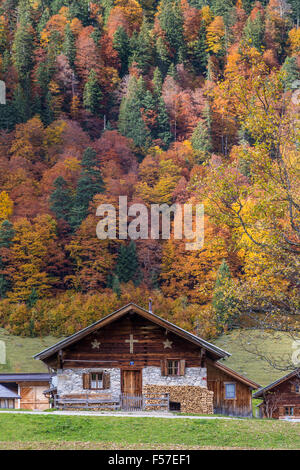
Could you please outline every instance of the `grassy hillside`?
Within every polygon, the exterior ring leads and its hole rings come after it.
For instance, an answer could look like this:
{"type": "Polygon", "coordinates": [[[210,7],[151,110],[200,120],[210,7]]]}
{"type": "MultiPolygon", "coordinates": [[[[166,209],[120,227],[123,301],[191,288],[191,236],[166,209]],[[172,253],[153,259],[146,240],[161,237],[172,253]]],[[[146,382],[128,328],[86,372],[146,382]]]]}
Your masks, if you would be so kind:
{"type": "Polygon", "coordinates": [[[6,351],[6,364],[0,364],[0,373],[11,372],[47,372],[47,369],[41,361],[34,360],[32,356],[37,353],[59,341],[59,338],[56,338],[49,336],[42,338],[27,338],[11,335],[4,329],[0,328],[0,341],[5,341],[6,351]]]}
{"type": "Polygon", "coordinates": [[[253,351],[256,347],[260,351],[282,363],[289,360],[293,351],[292,346],[292,340],[290,336],[282,333],[274,335],[265,333],[263,334],[257,331],[253,331],[237,330],[223,335],[212,342],[233,355],[222,362],[226,365],[263,386],[277,379],[288,372],[278,370],[271,367],[268,363],[249,351],[253,351]]]}

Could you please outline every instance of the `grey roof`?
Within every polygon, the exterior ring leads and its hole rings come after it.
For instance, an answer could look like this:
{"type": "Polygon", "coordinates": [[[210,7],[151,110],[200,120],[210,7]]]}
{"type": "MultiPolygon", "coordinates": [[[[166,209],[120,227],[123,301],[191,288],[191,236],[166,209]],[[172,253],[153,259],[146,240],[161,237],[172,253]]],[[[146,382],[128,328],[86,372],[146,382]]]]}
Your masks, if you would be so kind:
{"type": "Polygon", "coordinates": [[[253,398],[262,398],[264,393],[272,389],[283,382],[293,377],[298,374],[300,374],[300,369],[298,368],[293,371],[288,373],[282,377],[264,387],[263,387],[258,390],[253,394],[253,398]]]}
{"type": "Polygon", "coordinates": [[[17,399],[21,398],[18,394],[4,386],[5,385],[0,384],[0,399],[17,399]]]}
{"type": "Polygon", "coordinates": [[[27,382],[25,381],[32,382],[49,382],[51,377],[51,374],[43,373],[6,373],[8,374],[3,373],[5,374],[0,374],[0,383],[19,382],[27,382]]]}
{"type": "Polygon", "coordinates": [[[43,360],[44,358],[48,357],[61,349],[75,342],[91,332],[99,326],[100,327],[103,322],[110,318],[122,313],[122,311],[126,312],[130,307],[137,312],[144,313],[148,315],[150,314],[154,322],[157,320],[164,323],[165,327],[170,327],[171,331],[205,348],[215,354],[220,358],[222,357],[231,356],[231,354],[223,350],[201,338],[183,329],[145,309],[131,302],[101,319],[76,333],[33,356],[34,358],[43,360]]]}

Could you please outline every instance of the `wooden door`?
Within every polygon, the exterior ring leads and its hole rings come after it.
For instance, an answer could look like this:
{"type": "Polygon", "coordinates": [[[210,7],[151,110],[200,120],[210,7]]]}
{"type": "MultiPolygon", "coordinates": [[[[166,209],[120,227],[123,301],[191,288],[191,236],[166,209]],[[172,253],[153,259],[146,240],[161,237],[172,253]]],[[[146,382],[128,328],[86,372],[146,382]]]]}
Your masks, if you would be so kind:
{"type": "Polygon", "coordinates": [[[122,393],[128,395],[133,396],[137,396],[142,394],[142,370],[122,370],[122,393]]]}
{"type": "Polygon", "coordinates": [[[49,401],[42,392],[50,386],[47,382],[43,385],[35,384],[20,383],[20,394],[21,398],[20,403],[20,408],[25,409],[33,409],[44,410],[49,408],[49,401]]]}

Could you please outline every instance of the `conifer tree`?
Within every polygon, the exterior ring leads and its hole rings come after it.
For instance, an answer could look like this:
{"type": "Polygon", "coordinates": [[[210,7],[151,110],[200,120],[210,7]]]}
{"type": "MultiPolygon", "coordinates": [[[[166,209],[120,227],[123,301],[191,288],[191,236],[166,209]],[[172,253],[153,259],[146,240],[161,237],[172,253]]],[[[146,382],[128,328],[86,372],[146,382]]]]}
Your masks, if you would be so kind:
{"type": "Polygon", "coordinates": [[[149,28],[145,20],[142,25],[139,33],[133,35],[130,43],[132,54],[130,58],[130,64],[135,63],[137,64],[139,69],[145,74],[148,73],[150,66],[152,62],[152,49],[149,28]]]}
{"type": "Polygon", "coordinates": [[[121,295],[121,290],[120,283],[118,277],[119,276],[114,276],[113,278],[112,285],[112,289],[113,291],[117,296],[119,299],[121,295]]]}
{"type": "Polygon", "coordinates": [[[113,38],[113,44],[114,48],[118,53],[121,64],[120,76],[123,77],[128,71],[128,64],[130,52],[130,40],[124,28],[120,26],[119,26],[116,31],[113,38]]]}
{"type": "MultiPolygon", "coordinates": [[[[26,304],[29,308],[31,308],[35,306],[39,298],[38,293],[35,287],[33,287],[30,294],[27,299],[26,304]]],[[[33,331],[33,328],[32,329],[33,331]]]]}
{"type": "Polygon", "coordinates": [[[69,63],[73,68],[76,55],[75,38],[73,33],[70,27],[70,24],[68,23],[65,28],[65,35],[63,45],[63,51],[69,61],[69,63]]]}
{"type": "Polygon", "coordinates": [[[224,21],[225,26],[229,26],[230,17],[232,17],[232,10],[235,5],[236,1],[234,0],[212,0],[211,3],[211,9],[215,17],[216,16],[222,16],[224,21]]]}
{"type": "MultiPolygon", "coordinates": [[[[32,103],[28,95],[29,91],[25,92],[23,88],[19,82],[16,88],[13,95],[13,103],[12,101],[14,116],[14,124],[25,122],[30,119],[31,115],[31,107],[32,103]]],[[[26,89],[29,90],[30,88],[26,89]]]]}
{"type": "Polygon", "coordinates": [[[161,36],[159,36],[156,41],[155,48],[156,48],[157,62],[158,66],[164,76],[166,74],[169,68],[171,62],[168,49],[165,43],[165,42],[161,36]]]}
{"type": "Polygon", "coordinates": [[[84,152],[81,164],[82,169],[80,177],[78,181],[74,203],[71,212],[71,224],[74,229],[80,226],[81,222],[85,219],[88,214],[89,203],[95,195],[104,191],[104,184],[100,168],[100,163],[94,150],[89,147],[84,152]]]}
{"type": "Polygon", "coordinates": [[[148,147],[150,140],[150,133],[146,126],[141,114],[141,110],[144,106],[144,95],[146,91],[144,83],[142,79],[136,80],[136,77],[131,77],[127,94],[123,99],[120,107],[119,118],[119,131],[125,136],[132,139],[137,147],[148,147]]]}
{"type": "Polygon", "coordinates": [[[206,28],[202,22],[199,29],[198,36],[197,40],[193,44],[192,49],[190,53],[190,60],[196,74],[204,74],[207,68],[208,55],[207,51],[206,34],[206,28]]]}
{"type": "Polygon", "coordinates": [[[300,79],[300,74],[298,69],[296,57],[292,56],[294,57],[287,57],[284,62],[282,66],[282,70],[284,71],[284,83],[287,90],[288,90],[292,89],[294,82],[295,82],[300,79]]]}
{"type": "Polygon", "coordinates": [[[166,41],[170,46],[172,52],[174,65],[175,64],[181,63],[184,57],[184,51],[185,43],[183,33],[183,17],[179,0],[162,0],[160,7],[159,19],[160,25],[165,34],[166,41]]]}
{"type": "Polygon", "coordinates": [[[260,10],[256,16],[253,20],[249,17],[244,28],[243,34],[246,40],[250,45],[254,47],[259,51],[261,51],[264,44],[264,31],[265,29],[264,24],[260,10]]]}
{"type": "Polygon", "coordinates": [[[210,133],[208,129],[206,124],[202,121],[199,121],[192,135],[191,140],[192,145],[194,149],[203,152],[206,154],[210,153],[212,150],[212,145],[210,133]]]}
{"type": "Polygon", "coordinates": [[[10,287],[10,280],[5,272],[8,262],[3,259],[3,252],[1,256],[2,249],[9,249],[13,243],[12,241],[14,237],[15,233],[12,223],[7,220],[4,220],[1,225],[0,230],[0,298],[6,297],[5,296],[10,287]]]}
{"type": "Polygon", "coordinates": [[[171,132],[169,116],[168,115],[165,103],[162,97],[160,96],[158,100],[157,106],[158,118],[157,116],[158,125],[157,134],[157,138],[162,140],[163,144],[162,147],[164,148],[168,148],[168,147],[171,142],[173,138],[173,136],[171,132]]]}
{"type": "Polygon", "coordinates": [[[153,74],[153,80],[152,78],[153,88],[153,92],[155,97],[160,97],[162,91],[163,79],[162,73],[158,67],[156,67],[153,74]]]}
{"type": "Polygon", "coordinates": [[[69,223],[70,221],[70,215],[72,207],[72,198],[70,190],[68,188],[67,183],[63,177],[59,176],[54,182],[53,185],[55,189],[50,197],[51,207],[50,207],[52,211],[55,215],[57,219],[62,219],[69,223]]]}
{"type": "Polygon", "coordinates": [[[19,12],[20,16],[20,20],[15,35],[12,47],[13,55],[13,61],[16,68],[18,72],[20,82],[24,85],[24,84],[30,76],[30,73],[33,66],[33,53],[34,43],[33,45],[34,37],[32,31],[31,20],[29,11],[25,9],[23,11],[19,12]]]}
{"type": "Polygon", "coordinates": [[[99,114],[101,108],[102,94],[100,86],[97,77],[97,75],[94,69],[92,69],[89,74],[89,76],[84,88],[83,98],[83,102],[84,106],[87,110],[93,114],[99,114]]]}
{"type": "Polygon", "coordinates": [[[137,255],[136,250],[136,244],[132,241],[127,245],[121,245],[118,255],[117,262],[115,270],[115,275],[117,276],[120,283],[126,283],[132,280],[136,286],[141,282],[141,272],[137,255]]]}

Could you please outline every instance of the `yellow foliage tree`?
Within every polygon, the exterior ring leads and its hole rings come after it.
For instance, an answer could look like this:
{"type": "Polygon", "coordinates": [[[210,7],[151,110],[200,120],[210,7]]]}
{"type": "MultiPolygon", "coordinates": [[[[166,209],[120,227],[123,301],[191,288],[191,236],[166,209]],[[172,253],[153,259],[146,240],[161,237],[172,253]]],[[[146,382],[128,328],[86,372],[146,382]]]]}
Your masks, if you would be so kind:
{"type": "Polygon", "coordinates": [[[292,53],[295,54],[299,54],[300,52],[300,28],[294,28],[290,30],[289,35],[289,40],[291,48],[292,53]]]}
{"type": "Polygon", "coordinates": [[[208,25],[207,30],[207,38],[208,50],[216,54],[222,51],[224,44],[223,44],[225,36],[225,29],[224,24],[223,17],[220,16],[216,16],[212,22],[208,25]]]}
{"type": "Polygon", "coordinates": [[[13,211],[13,202],[10,198],[6,191],[2,191],[0,194],[0,222],[7,219],[12,215],[13,211]]]}

